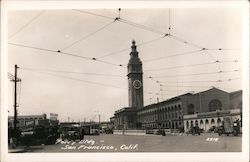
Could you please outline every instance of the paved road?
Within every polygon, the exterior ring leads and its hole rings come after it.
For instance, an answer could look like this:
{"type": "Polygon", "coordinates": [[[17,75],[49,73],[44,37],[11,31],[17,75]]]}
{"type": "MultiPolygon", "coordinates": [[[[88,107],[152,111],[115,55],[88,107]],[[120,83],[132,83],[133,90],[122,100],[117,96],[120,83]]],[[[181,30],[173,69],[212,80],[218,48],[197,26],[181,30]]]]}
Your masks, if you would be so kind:
{"type": "Polygon", "coordinates": [[[229,136],[219,136],[216,134],[202,134],[201,136],[195,135],[168,135],[164,136],[154,135],[109,135],[104,134],[97,136],[85,136],[85,139],[82,141],[76,141],[76,143],[72,143],[73,141],[69,143],[64,143],[60,142],[56,145],[32,146],[28,152],[237,152],[241,151],[241,144],[242,138],[238,136],[239,137],[229,136]]]}

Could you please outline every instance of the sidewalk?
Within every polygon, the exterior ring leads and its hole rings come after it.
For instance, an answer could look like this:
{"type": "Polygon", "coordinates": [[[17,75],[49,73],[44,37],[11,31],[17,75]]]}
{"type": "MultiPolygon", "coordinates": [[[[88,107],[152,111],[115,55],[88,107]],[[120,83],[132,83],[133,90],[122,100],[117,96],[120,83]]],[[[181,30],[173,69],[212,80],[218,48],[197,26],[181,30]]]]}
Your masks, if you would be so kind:
{"type": "Polygon", "coordinates": [[[20,146],[21,147],[16,147],[15,149],[11,148],[8,149],[8,152],[11,153],[21,153],[25,152],[25,148],[20,146]]]}

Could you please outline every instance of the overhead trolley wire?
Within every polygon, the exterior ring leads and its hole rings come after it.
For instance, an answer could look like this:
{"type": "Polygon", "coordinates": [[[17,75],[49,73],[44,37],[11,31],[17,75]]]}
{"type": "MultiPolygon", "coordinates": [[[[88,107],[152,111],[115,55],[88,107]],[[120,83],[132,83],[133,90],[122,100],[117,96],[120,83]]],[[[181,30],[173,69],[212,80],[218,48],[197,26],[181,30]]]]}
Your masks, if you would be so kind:
{"type": "MultiPolygon", "coordinates": [[[[203,88],[207,88],[205,89],[210,88],[208,89],[213,88],[224,89],[228,89],[233,90],[233,88],[220,86],[176,86],[176,87],[173,86],[169,88],[177,88],[178,87],[179,90],[184,90],[188,88],[198,88],[196,89],[203,88]],[[179,89],[180,88],[182,89],[179,89]]],[[[175,91],[173,90],[161,90],[165,92],[170,91],[175,91]]]]}
{"type": "Polygon", "coordinates": [[[72,9],[74,10],[72,11],[76,11],[82,13],[91,15],[100,17],[113,20],[115,18],[111,17],[102,15],[93,13],[94,12],[90,12],[83,10],[72,9]]]}
{"type": "Polygon", "coordinates": [[[146,71],[159,71],[166,70],[175,69],[188,67],[192,67],[199,66],[208,65],[220,63],[236,63],[240,62],[238,60],[228,61],[220,61],[216,60],[218,61],[210,62],[195,64],[184,65],[169,67],[162,68],[143,70],[146,71]]]}
{"type": "Polygon", "coordinates": [[[100,28],[93,32],[88,34],[88,35],[85,36],[80,38],[80,39],[77,40],[72,43],[61,49],[61,51],[65,50],[71,47],[77,43],[79,43],[79,42],[88,38],[91,36],[92,36],[97,33],[106,28],[112,24],[116,22],[116,20],[113,20],[113,21],[106,24],[100,28]]]}
{"type": "Polygon", "coordinates": [[[120,87],[107,84],[96,82],[94,82],[86,80],[74,78],[60,75],[53,74],[39,71],[32,71],[34,72],[48,75],[56,77],[63,78],[76,81],[85,82],[85,83],[97,85],[106,87],[110,87],[120,89],[127,90],[127,88],[124,88],[120,87]]]}
{"type": "MultiPolygon", "coordinates": [[[[226,82],[241,79],[239,78],[228,78],[230,79],[218,80],[199,80],[201,81],[197,80],[185,81],[177,82],[179,83],[209,83],[213,82],[211,83],[220,82],[226,82]]],[[[176,81],[171,82],[173,81],[161,81],[161,83],[171,83],[175,84],[176,82],[176,81]]]]}
{"type": "Polygon", "coordinates": [[[94,57],[92,58],[83,56],[70,53],[66,52],[63,52],[59,50],[54,50],[43,48],[42,48],[31,46],[24,45],[20,44],[12,43],[7,43],[14,46],[17,46],[27,48],[38,50],[43,51],[56,53],[66,55],[75,57],[87,60],[91,60],[96,62],[100,62],[111,65],[116,66],[122,67],[125,65],[120,64],[116,64],[106,61],[98,60],[98,59],[94,57]]]}
{"type": "MultiPolygon", "coordinates": [[[[163,87],[168,86],[168,88],[172,88],[175,87],[173,88],[180,87],[186,87],[189,88],[187,87],[196,88],[210,88],[215,86],[196,86],[182,85],[175,86],[173,85],[162,85],[163,87]]],[[[167,90],[161,90],[164,91],[169,91],[167,90]]],[[[179,83],[179,82],[178,81],[178,83],[179,83]]]]}
{"type": "Polygon", "coordinates": [[[165,36],[166,34],[166,33],[155,29],[144,25],[133,22],[125,19],[120,18],[119,21],[126,24],[139,28],[144,30],[151,31],[151,32],[165,36]]]}
{"type": "MultiPolygon", "coordinates": [[[[157,30],[151,27],[146,26],[141,24],[136,23],[129,20],[124,19],[120,17],[120,7],[119,10],[119,17],[116,17],[115,20],[117,20],[123,23],[125,23],[129,25],[149,31],[153,32],[157,34],[159,34],[165,37],[167,37],[166,36],[175,40],[181,42],[185,44],[189,44],[189,45],[200,49],[213,50],[238,50],[236,49],[226,49],[222,48],[214,49],[205,48],[201,46],[190,42],[183,39],[172,34],[157,30]]],[[[81,10],[74,10],[82,13],[89,14],[91,15],[114,20],[114,18],[112,17],[106,16],[85,11],[81,10]]],[[[169,10],[169,25],[170,23],[170,8],[169,10]]]]}
{"type": "Polygon", "coordinates": [[[151,59],[145,60],[142,61],[145,62],[150,62],[158,60],[160,60],[168,58],[180,56],[185,55],[196,53],[203,51],[204,50],[192,50],[194,51],[190,51],[176,54],[165,56],[151,59]]]}
{"type": "Polygon", "coordinates": [[[49,72],[62,73],[77,74],[89,75],[100,76],[115,77],[121,77],[123,78],[127,76],[119,75],[107,74],[97,73],[81,72],[71,71],[57,70],[47,69],[31,68],[21,67],[20,69],[26,70],[37,71],[49,72]]]}
{"type": "Polygon", "coordinates": [[[35,16],[29,21],[27,22],[29,23],[27,23],[20,28],[20,29],[15,32],[10,36],[9,35],[9,39],[13,37],[20,32],[30,24],[42,15],[46,10],[44,10],[35,16]]]}
{"type": "MultiPolygon", "coordinates": [[[[104,55],[97,57],[98,59],[106,57],[113,55],[115,55],[121,53],[125,51],[127,51],[132,48],[123,48],[125,49],[118,50],[104,55]]],[[[137,44],[137,47],[142,46],[147,44],[152,43],[159,40],[165,38],[161,36],[162,37],[158,37],[154,39],[147,41],[137,44]]]]}
{"type": "Polygon", "coordinates": [[[212,74],[225,73],[237,72],[240,70],[233,70],[229,71],[221,71],[213,72],[199,73],[186,74],[178,75],[174,75],[160,76],[156,76],[153,78],[160,78],[175,77],[190,76],[193,76],[198,75],[196,76],[203,75],[208,75],[212,74]]]}
{"type": "Polygon", "coordinates": [[[238,51],[242,49],[236,49],[222,48],[216,48],[218,49],[214,48],[208,48],[205,50],[212,51],[238,51]]]}

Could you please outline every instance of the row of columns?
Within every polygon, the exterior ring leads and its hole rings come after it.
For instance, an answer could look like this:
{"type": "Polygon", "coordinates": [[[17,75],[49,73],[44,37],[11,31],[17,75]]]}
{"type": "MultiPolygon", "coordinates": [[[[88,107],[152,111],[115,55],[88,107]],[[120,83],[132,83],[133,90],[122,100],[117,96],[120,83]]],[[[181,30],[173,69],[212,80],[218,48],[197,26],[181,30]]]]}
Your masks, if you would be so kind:
{"type": "Polygon", "coordinates": [[[202,129],[204,129],[204,131],[207,131],[214,126],[217,127],[221,125],[223,120],[223,118],[219,117],[214,117],[214,118],[198,119],[188,120],[184,120],[184,130],[187,131],[192,127],[190,126],[197,126],[202,129]]]}

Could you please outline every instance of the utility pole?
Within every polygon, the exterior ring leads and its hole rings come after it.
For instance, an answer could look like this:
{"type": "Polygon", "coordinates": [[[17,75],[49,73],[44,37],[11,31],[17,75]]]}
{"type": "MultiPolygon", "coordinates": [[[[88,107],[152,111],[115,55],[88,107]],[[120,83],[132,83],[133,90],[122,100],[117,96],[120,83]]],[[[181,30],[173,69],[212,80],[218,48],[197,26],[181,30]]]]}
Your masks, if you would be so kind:
{"type": "Polygon", "coordinates": [[[17,69],[20,68],[16,65],[15,66],[14,84],[14,129],[16,132],[17,128],[17,82],[21,81],[21,80],[17,78],[17,69]]]}

